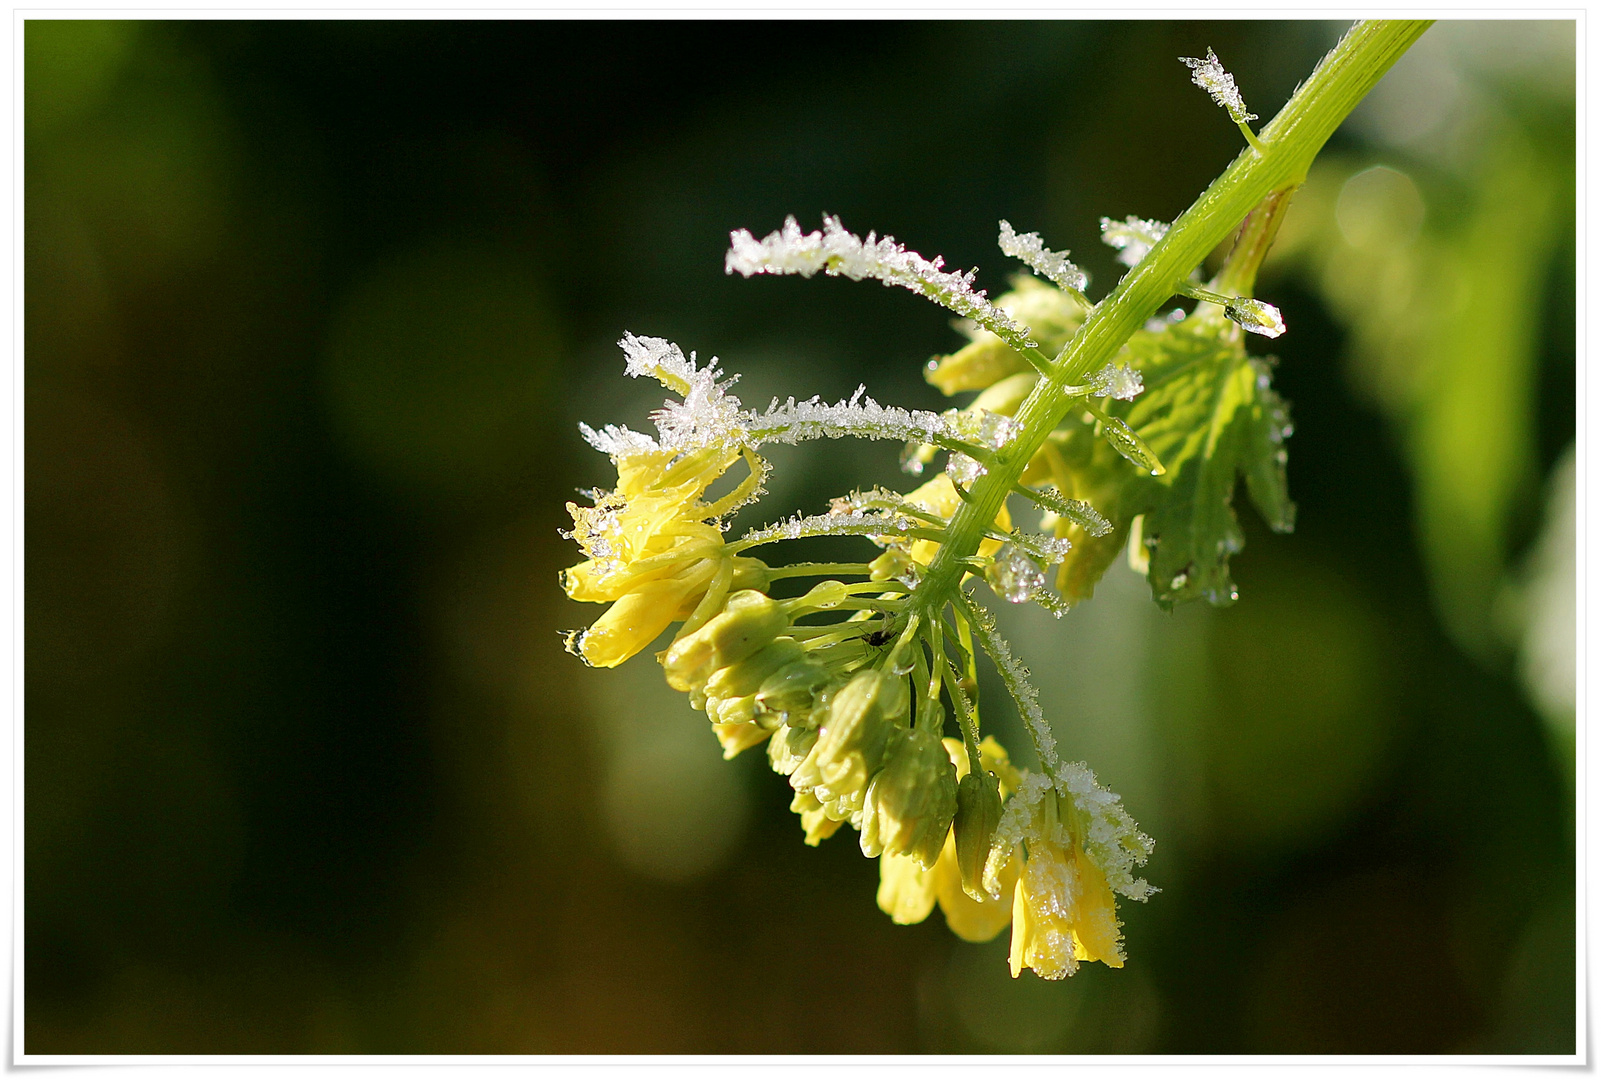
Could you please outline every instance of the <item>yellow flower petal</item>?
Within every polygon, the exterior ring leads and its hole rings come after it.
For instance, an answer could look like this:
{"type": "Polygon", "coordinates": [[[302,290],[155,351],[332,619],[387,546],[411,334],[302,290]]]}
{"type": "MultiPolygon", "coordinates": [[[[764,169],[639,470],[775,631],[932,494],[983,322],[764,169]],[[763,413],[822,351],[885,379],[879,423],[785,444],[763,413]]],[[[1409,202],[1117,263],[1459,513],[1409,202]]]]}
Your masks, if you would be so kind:
{"type": "Polygon", "coordinates": [[[948,841],[931,873],[935,880],[936,899],[953,933],[968,942],[985,942],[994,939],[1012,920],[1013,899],[1010,893],[1016,870],[1008,869],[1001,898],[976,901],[962,890],[953,835],[948,841]]]}
{"type": "Polygon", "coordinates": [[[932,912],[935,902],[933,872],[924,870],[911,856],[886,856],[880,858],[881,880],[877,895],[878,906],[898,924],[908,925],[922,922],[932,912]]]}

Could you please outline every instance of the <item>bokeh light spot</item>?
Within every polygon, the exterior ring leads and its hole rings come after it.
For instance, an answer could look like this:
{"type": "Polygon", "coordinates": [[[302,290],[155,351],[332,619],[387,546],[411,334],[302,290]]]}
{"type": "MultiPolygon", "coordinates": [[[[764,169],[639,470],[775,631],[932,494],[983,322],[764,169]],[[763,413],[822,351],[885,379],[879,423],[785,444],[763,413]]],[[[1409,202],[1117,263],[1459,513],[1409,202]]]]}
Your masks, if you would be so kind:
{"type": "Polygon", "coordinates": [[[483,491],[529,468],[549,426],[551,372],[560,355],[559,332],[537,279],[514,259],[496,250],[447,245],[413,251],[378,269],[347,296],[330,334],[325,382],[326,400],[339,433],[353,454],[398,487],[435,494],[483,491]]]}

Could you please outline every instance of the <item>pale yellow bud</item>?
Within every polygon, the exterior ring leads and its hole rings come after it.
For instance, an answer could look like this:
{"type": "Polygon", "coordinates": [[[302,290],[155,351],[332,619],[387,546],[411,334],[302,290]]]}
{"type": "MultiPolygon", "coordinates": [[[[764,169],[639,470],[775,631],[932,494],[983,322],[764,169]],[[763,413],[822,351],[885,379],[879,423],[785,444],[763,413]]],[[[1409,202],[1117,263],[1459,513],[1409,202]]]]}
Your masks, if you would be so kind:
{"type": "Polygon", "coordinates": [[[932,867],[944,846],[957,806],[957,786],[954,767],[939,737],[921,728],[901,734],[892,739],[883,768],[873,777],[866,796],[862,849],[869,856],[878,852],[869,850],[870,844],[888,855],[909,855],[925,868],[932,867]]]}
{"type": "Polygon", "coordinates": [[[669,685],[677,690],[686,692],[703,688],[713,672],[743,659],[770,642],[788,626],[788,619],[781,606],[764,594],[750,589],[730,595],[722,611],[693,633],[679,639],[667,651],[663,663],[669,685]]]}
{"type": "Polygon", "coordinates": [[[770,675],[757,690],[756,697],[763,709],[780,717],[793,726],[808,725],[820,706],[821,699],[834,678],[821,662],[810,658],[803,658],[789,664],[770,675]]]}
{"type": "Polygon", "coordinates": [[[834,697],[821,724],[819,739],[813,753],[820,782],[837,795],[863,788],[881,763],[888,738],[908,713],[910,698],[905,679],[876,669],[869,669],[857,673],[834,697]]]}

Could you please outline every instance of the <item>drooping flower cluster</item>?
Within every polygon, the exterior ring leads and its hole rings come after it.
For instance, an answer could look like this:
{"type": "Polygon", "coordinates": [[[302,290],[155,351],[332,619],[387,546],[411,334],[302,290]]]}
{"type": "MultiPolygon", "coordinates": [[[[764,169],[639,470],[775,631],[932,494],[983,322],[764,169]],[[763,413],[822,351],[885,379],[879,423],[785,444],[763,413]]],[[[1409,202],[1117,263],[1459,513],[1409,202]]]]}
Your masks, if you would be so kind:
{"type": "MultiPolygon", "coordinates": [[[[1084,274],[1035,235],[1000,224],[999,246],[1053,284],[1023,276],[996,302],[972,287],[974,273],[954,274],[887,237],[857,237],[826,216],[822,232],[803,233],[793,217],[760,241],[744,229],[731,234],[727,272],[872,277],[933,299],[965,318],[969,345],[928,365],[925,377],[945,394],[978,392],[969,405],[939,413],[879,405],[862,389],[837,404],[791,398],[759,412],[744,408],[714,360],[702,366],[664,339],[624,336],[627,375],[654,377],[674,394],[653,415],[655,436],[611,425],[581,431],[618,469],[615,488],[590,492],[592,506],[568,505],[585,559],[562,574],[569,597],[611,605],[592,626],[569,635],[569,648],[594,666],[614,666],[645,649],[675,622],[682,624],[658,658],[669,683],[705,712],[726,758],[764,744],[772,769],[789,780],[805,840],[814,846],[849,824],[864,854],[880,860],[879,904],[898,924],[922,921],[938,905],[955,934],[981,942],[1012,926],[1011,969],[1061,979],[1086,960],[1121,966],[1124,959],[1115,895],[1142,901],[1155,890],[1133,874],[1153,845],[1084,765],[1064,764],[1027,673],[971,591],[980,580],[1004,601],[1038,603],[1059,616],[1090,593],[1065,557],[1126,539],[1093,504],[1101,494],[1082,467],[1093,445],[1108,445],[1148,474],[1163,468],[1136,431],[1106,408],[1139,398],[1146,386],[1138,365],[1117,357],[1076,386],[1064,386],[1051,366],[1092,310],[1084,274]],[[759,497],[770,467],[758,451],[766,444],[845,436],[903,441],[905,470],[919,476],[944,452],[944,468],[906,494],[875,487],[837,497],[826,513],[798,515],[729,539],[724,524],[733,511],[759,497]],[[1024,723],[1039,766],[1020,769],[980,725],[976,652],[989,654],[1024,723]],[[870,561],[773,566],[747,552],[816,535],[865,538],[880,550],[870,561]],[[1024,462],[1009,459],[1026,402],[1046,387],[1077,403],[1024,462]],[[1016,528],[1006,495],[1017,495],[1039,508],[1040,532],[1016,528]],[[727,494],[713,500],[707,491],[739,464],[745,473],[727,494]],[[1003,483],[993,518],[966,508],[1003,483]],[[1060,562],[1053,592],[1046,573],[1060,562]]],[[[1103,237],[1132,268],[1167,228],[1132,217],[1119,225],[1103,219],[1103,237]]]]}

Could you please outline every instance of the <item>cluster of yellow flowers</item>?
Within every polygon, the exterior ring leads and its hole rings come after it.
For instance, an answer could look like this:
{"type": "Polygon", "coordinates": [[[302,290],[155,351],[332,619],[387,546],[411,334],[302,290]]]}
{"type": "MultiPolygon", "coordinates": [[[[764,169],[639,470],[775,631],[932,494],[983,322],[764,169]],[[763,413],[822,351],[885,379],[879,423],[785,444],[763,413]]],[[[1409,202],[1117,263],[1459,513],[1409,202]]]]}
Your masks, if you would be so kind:
{"type": "MultiPolygon", "coordinates": [[[[722,520],[758,495],[770,466],[757,452],[757,420],[739,409],[713,365],[701,369],[665,341],[629,337],[623,343],[631,374],[652,374],[684,399],[656,413],[659,438],[614,427],[583,431],[617,468],[616,488],[590,492],[592,505],[567,504],[585,560],[562,573],[570,598],[611,605],[588,629],[568,635],[568,648],[594,667],[614,667],[645,649],[676,621],[683,624],[658,657],[670,685],[704,710],[727,758],[766,742],[771,767],[789,779],[807,844],[816,845],[849,822],[865,855],[881,859],[880,905],[897,923],[921,922],[938,903],[955,933],[967,940],[986,941],[1013,925],[1012,969],[1060,979],[1086,958],[1122,965],[1113,895],[1082,825],[1092,812],[1077,804],[1049,747],[1044,774],[1017,769],[992,736],[979,741],[972,625],[960,604],[944,619],[912,602],[917,582],[938,553],[943,532],[964,496],[947,470],[905,496],[876,490],[839,499],[828,515],[798,519],[728,541],[722,520]],[[872,562],[772,566],[742,552],[779,539],[830,534],[866,536],[884,550],[872,562]],[[708,501],[707,490],[742,461],[747,474],[726,496],[708,501]],[[769,595],[777,581],[810,577],[822,580],[789,599],[769,595]],[[946,737],[948,699],[963,738],[946,737]]],[[[1016,533],[1003,505],[977,557],[994,562],[1016,533]]],[[[1141,862],[1150,844],[1124,817],[1111,823],[1132,846],[1141,862]]],[[[982,429],[966,421],[942,427],[914,417],[917,429],[937,434],[982,429]]],[[[846,420],[865,409],[854,400],[835,407],[846,420]]],[[[1127,894],[1142,897],[1149,888],[1124,874],[1127,894]]],[[[964,413],[982,418],[988,405],[976,403],[964,413]]]]}

